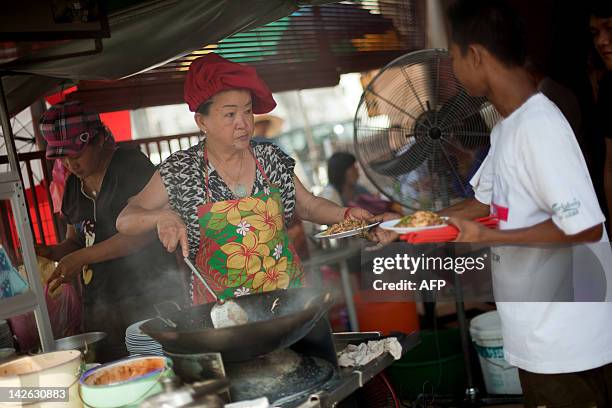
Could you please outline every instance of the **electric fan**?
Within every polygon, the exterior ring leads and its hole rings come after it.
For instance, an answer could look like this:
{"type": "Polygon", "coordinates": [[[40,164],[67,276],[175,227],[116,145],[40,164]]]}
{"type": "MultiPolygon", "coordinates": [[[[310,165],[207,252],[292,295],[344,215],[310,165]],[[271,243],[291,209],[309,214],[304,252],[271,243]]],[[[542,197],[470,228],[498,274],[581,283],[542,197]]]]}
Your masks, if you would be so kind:
{"type": "Polygon", "coordinates": [[[428,49],[407,54],[391,62],[378,73],[364,91],[357,109],[354,122],[355,133],[354,138],[356,155],[367,176],[379,190],[389,198],[411,209],[438,210],[470,196],[472,192],[469,181],[488,152],[490,131],[500,117],[494,107],[484,98],[476,98],[468,95],[453,75],[451,61],[446,50],[428,49]]]}
{"type": "MultiPolygon", "coordinates": [[[[472,196],[473,192],[469,182],[487,155],[490,144],[490,131],[501,117],[494,107],[484,98],[470,97],[455,77],[448,51],[440,49],[428,49],[407,54],[393,61],[383,68],[366,87],[357,109],[354,122],[354,146],[357,157],[365,173],[375,186],[390,199],[411,209],[436,211],[472,196]]],[[[470,347],[460,280],[455,275],[455,291],[457,314],[466,369],[465,401],[471,404],[510,403],[521,401],[516,397],[480,398],[474,384],[470,361],[470,347]]],[[[455,252],[450,246],[448,252],[455,252]]]]}

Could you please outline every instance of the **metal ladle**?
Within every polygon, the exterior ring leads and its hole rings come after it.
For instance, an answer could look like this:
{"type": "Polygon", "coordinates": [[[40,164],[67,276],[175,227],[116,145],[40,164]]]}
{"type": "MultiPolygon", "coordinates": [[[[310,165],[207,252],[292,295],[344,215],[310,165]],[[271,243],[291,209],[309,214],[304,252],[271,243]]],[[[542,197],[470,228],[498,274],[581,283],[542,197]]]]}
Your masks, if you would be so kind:
{"type": "Polygon", "coordinates": [[[220,328],[246,324],[248,321],[248,316],[245,310],[235,302],[231,300],[221,300],[211,288],[199,271],[187,257],[183,259],[192,271],[200,280],[215,300],[215,304],[211,310],[211,318],[214,328],[220,328]]]}

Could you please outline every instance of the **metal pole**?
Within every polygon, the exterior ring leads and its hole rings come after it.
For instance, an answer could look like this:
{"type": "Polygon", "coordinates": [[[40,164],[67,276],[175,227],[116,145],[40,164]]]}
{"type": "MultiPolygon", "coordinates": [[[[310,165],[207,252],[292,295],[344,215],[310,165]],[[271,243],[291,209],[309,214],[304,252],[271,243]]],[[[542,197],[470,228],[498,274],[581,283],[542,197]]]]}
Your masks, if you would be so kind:
{"type": "Polygon", "coordinates": [[[17,158],[16,148],[8,111],[8,107],[5,95],[4,87],[2,81],[3,77],[0,75],[0,116],[6,147],[9,164],[11,171],[19,174],[21,180],[21,174],[17,158]]]}
{"type": "Polygon", "coordinates": [[[349,269],[348,268],[347,260],[346,259],[341,262],[340,267],[341,280],[349,319],[350,327],[351,331],[358,332],[359,330],[359,326],[357,314],[353,296],[353,293],[351,285],[349,269]]]}
{"type": "Polygon", "coordinates": [[[448,41],[445,27],[444,6],[441,0],[426,0],[426,48],[441,48],[448,49],[448,41]]]}
{"type": "Polygon", "coordinates": [[[25,198],[23,181],[18,163],[16,148],[9,115],[7,102],[1,75],[0,77],[0,118],[10,166],[14,181],[14,193],[11,200],[16,225],[21,243],[22,254],[27,273],[29,290],[35,295],[37,303],[33,310],[36,319],[42,350],[46,352],[55,350],[55,343],[47,309],[46,300],[39,277],[40,273],[34,249],[34,243],[31,229],[25,226],[29,221],[29,213],[25,198]]]}
{"type": "Polygon", "coordinates": [[[304,126],[305,137],[309,152],[309,157],[311,161],[313,169],[313,180],[315,185],[321,185],[319,177],[319,162],[318,153],[310,125],[309,119],[303,104],[302,96],[301,95],[301,91],[296,91],[298,105],[302,115],[304,126]]]}
{"type": "MultiPolygon", "coordinates": [[[[456,303],[456,310],[463,354],[466,378],[466,386],[464,398],[468,401],[476,401],[478,397],[478,390],[474,385],[473,375],[471,366],[470,349],[471,345],[469,341],[469,335],[466,317],[465,314],[462,288],[459,274],[455,273],[454,279],[456,303]]],[[[451,250],[452,254],[451,256],[454,257],[454,250],[451,250]]]]}

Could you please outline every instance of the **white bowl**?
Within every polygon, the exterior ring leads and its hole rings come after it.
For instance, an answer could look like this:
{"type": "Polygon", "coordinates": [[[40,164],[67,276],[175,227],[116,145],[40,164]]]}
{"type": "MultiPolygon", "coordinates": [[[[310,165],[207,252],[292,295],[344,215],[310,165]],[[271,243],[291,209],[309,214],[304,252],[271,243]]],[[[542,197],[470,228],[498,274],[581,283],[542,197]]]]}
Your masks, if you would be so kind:
{"type": "MultiPolygon", "coordinates": [[[[28,408],[55,408],[59,406],[73,408],[79,408],[83,406],[78,394],[78,380],[82,370],[82,360],[80,351],[71,350],[47,353],[31,356],[22,357],[0,365],[0,387],[23,388],[28,387],[32,388],[47,387],[63,387],[68,388],[69,401],[61,403],[55,402],[45,402],[29,405],[28,408]]],[[[0,403],[0,407],[16,406],[14,404],[0,403]]]]}
{"type": "Polygon", "coordinates": [[[167,376],[173,376],[170,360],[164,357],[152,356],[144,356],[140,357],[133,357],[120,360],[93,368],[82,375],[79,381],[81,396],[84,403],[93,408],[137,407],[139,403],[150,396],[158,393],[162,391],[161,378],[167,376]],[[163,368],[147,372],[146,374],[128,379],[117,383],[96,385],[86,383],[87,379],[120,367],[144,361],[145,360],[154,360],[154,364],[163,368]]]}

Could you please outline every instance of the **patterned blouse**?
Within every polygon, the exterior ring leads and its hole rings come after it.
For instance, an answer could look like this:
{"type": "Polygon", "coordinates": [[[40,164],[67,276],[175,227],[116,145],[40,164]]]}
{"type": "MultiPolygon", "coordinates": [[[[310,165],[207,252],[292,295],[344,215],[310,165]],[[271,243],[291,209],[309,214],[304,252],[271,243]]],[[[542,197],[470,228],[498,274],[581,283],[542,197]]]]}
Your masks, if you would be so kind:
{"type": "MultiPolygon", "coordinates": [[[[199,248],[200,236],[200,228],[197,216],[197,209],[205,203],[206,195],[203,149],[204,145],[203,141],[188,149],[176,152],[166,159],[158,168],[169,197],[169,203],[172,210],[179,214],[187,227],[190,258],[194,261],[199,248]]],[[[280,188],[281,198],[284,209],[285,225],[289,222],[294,212],[296,200],[295,185],[293,180],[295,161],[274,144],[266,143],[258,143],[251,141],[251,147],[255,156],[260,163],[270,181],[280,188]]],[[[236,198],[234,194],[224,182],[210,162],[208,165],[210,193],[213,201],[231,200],[236,198]]],[[[258,168],[251,196],[262,190],[268,184],[258,168]]]]}

